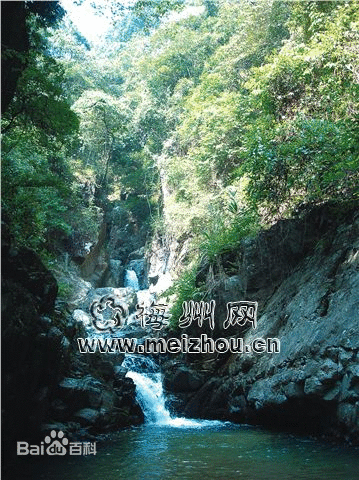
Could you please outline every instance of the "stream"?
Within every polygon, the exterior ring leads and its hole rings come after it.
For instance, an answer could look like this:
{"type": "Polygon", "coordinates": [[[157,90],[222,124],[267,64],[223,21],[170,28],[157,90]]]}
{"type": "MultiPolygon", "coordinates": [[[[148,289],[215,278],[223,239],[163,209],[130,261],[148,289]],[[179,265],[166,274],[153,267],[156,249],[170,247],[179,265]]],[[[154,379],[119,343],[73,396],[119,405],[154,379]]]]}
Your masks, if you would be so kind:
{"type": "MultiPolygon", "coordinates": [[[[34,457],[18,456],[13,480],[176,480],[198,480],[202,477],[211,480],[293,480],[359,480],[359,448],[331,444],[308,437],[269,431],[258,427],[211,420],[192,419],[175,416],[171,412],[162,387],[162,376],[158,365],[149,357],[142,355],[126,355],[122,365],[136,385],[136,396],[146,418],[143,425],[103,436],[96,444],[96,455],[68,455],[52,457],[48,455],[34,457]]],[[[126,285],[135,291],[139,301],[152,299],[149,290],[140,290],[135,271],[126,271],[126,285]]]]}
{"type": "Polygon", "coordinates": [[[316,480],[359,480],[359,449],[329,444],[306,437],[300,437],[289,434],[269,432],[263,429],[246,425],[237,425],[227,422],[188,419],[171,415],[166,405],[162,387],[161,375],[156,365],[151,359],[132,355],[125,359],[124,366],[129,369],[127,375],[133,379],[136,385],[136,393],[145,415],[145,425],[119,432],[98,443],[96,455],[34,458],[29,459],[18,458],[27,474],[17,475],[13,479],[50,480],[168,480],[176,479],[195,480],[201,478],[224,480],[244,479],[249,480],[311,479],[316,480]]]}

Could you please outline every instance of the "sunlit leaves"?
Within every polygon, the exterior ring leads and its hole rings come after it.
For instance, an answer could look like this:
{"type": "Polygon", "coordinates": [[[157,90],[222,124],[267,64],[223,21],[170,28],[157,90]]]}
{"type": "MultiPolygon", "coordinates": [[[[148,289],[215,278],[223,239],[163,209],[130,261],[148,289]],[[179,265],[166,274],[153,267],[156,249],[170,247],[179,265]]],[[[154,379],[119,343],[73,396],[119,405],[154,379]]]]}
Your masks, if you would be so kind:
{"type": "Polygon", "coordinates": [[[71,111],[68,103],[62,94],[63,71],[59,65],[51,58],[44,55],[40,55],[35,52],[31,52],[27,68],[24,71],[18,83],[17,91],[9,108],[5,115],[3,124],[6,131],[18,124],[30,127],[35,126],[40,129],[47,135],[55,136],[59,139],[75,133],[78,127],[78,121],[76,115],[71,111]]]}
{"type": "Polygon", "coordinates": [[[358,116],[358,57],[353,54],[359,49],[359,34],[351,29],[358,19],[358,9],[347,3],[329,9],[330,15],[314,6],[311,10],[312,33],[306,37],[307,43],[298,44],[292,40],[283,47],[280,52],[272,56],[264,66],[252,69],[251,76],[245,85],[249,92],[249,102],[254,114],[243,138],[245,163],[244,167],[250,178],[249,189],[249,199],[273,212],[293,207],[300,202],[345,198],[354,194],[358,184],[357,172],[359,167],[358,131],[355,127],[358,116]],[[318,23],[314,22],[315,12],[318,12],[318,23]]]}

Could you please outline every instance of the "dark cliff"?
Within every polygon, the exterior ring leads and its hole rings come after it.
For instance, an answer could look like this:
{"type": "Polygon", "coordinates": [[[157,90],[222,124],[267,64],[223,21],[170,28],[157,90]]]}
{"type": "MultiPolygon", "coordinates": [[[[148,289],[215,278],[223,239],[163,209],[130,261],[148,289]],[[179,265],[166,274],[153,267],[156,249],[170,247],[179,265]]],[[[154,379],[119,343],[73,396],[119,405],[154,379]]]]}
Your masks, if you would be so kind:
{"type": "MultiPolygon", "coordinates": [[[[279,338],[281,346],[280,353],[249,353],[226,355],[187,356],[185,360],[192,372],[192,378],[201,379],[194,388],[182,387],[182,394],[185,400],[184,412],[188,415],[230,420],[344,438],[357,442],[359,438],[359,219],[356,209],[325,205],[309,211],[301,218],[281,221],[254,239],[245,239],[238,251],[223,256],[220,261],[222,272],[215,274],[216,286],[212,296],[217,300],[215,337],[242,336],[246,345],[256,338],[279,338]],[[236,326],[224,331],[222,327],[226,312],[226,301],[250,300],[259,302],[258,327],[244,330],[236,326]],[[233,272],[233,264],[237,264],[237,271],[233,272]],[[232,265],[230,275],[226,265],[232,265]]],[[[172,381],[178,374],[172,366],[166,373],[168,389],[181,393],[181,388],[172,381]]],[[[203,265],[202,276],[209,278],[209,266],[203,265]]],[[[199,333],[198,327],[185,331],[193,336],[199,333]]]]}

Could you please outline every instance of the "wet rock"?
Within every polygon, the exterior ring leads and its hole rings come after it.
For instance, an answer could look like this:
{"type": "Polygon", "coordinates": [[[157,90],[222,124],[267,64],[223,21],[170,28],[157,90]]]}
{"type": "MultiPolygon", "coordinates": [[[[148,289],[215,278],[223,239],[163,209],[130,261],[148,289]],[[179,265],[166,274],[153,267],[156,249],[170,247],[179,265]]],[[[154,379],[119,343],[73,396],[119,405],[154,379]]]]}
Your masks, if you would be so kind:
{"type": "Polygon", "coordinates": [[[115,368],[112,362],[108,360],[100,360],[100,361],[96,363],[96,369],[99,375],[107,381],[114,378],[116,374],[115,368]]]}
{"type": "Polygon", "coordinates": [[[168,390],[175,393],[184,392],[193,392],[198,390],[203,385],[205,381],[205,377],[204,375],[189,368],[184,366],[180,366],[174,372],[166,374],[164,381],[164,387],[168,390]]]}
{"type": "Polygon", "coordinates": [[[143,260],[145,255],[145,247],[143,246],[137,250],[130,253],[129,256],[129,261],[136,260],[141,259],[139,260],[143,260]]]}
{"type": "Polygon", "coordinates": [[[359,411],[359,402],[354,403],[356,404],[346,403],[342,403],[338,405],[338,412],[337,410],[338,418],[339,422],[343,424],[351,429],[353,425],[354,425],[358,423],[359,411]]]}
{"type": "Polygon", "coordinates": [[[109,261],[109,267],[110,277],[107,282],[109,286],[115,287],[119,287],[124,285],[122,280],[123,278],[124,268],[122,264],[121,260],[111,259],[109,261]]]}
{"type": "Polygon", "coordinates": [[[100,419],[102,415],[105,411],[104,409],[98,410],[97,410],[90,408],[84,408],[74,414],[73,418],[80,423],[80,425],[85,427],[90,426],[92,426],[99,422],[100,419]]]}
{"type": "Polygon", "coordinates": [[[69,406],[73,412],[84,407],[90,406],[97,408],[102,404],[103,400],[102,390],[103,384],[98,380],[89,375],[88,375],[83,378],[76,378],[66,377],[59,383],[58,392],[59,398],[63,400],[65,404],[69,406]]]}
{"type": "Polygon", "coordinates": [[[120,382],[123,381],[128,371],[128,369],[119,365],[115,366],[114,367],[114,372],[115,380],[120,382]]]}
{"type": "Polygon", "coordinates": [[[78,276],[72,279],[71,285],[73,289],[73,293],[68,303],[71,309],[75,309],[80,308],[89,292],[93,289],[92,284],[89,282],[84,280],[78,276]]]}
{"type": "Polygon", "coordinates": [[[116,429],[133,424],[141,424],[144,420],[143,413],[136,399],[136,390],[132,379],[125,377],[119,369],[114,367],[110,361],[99,359],[93,366],[97,375],[102,375],[103,379],[96,378],[90,375],[79,378],[66,377],[59,383],[58,398],[52,408],[58,420],[77,422],[83,427],[90,427],[93,433],[99,433],[116,429]]]}

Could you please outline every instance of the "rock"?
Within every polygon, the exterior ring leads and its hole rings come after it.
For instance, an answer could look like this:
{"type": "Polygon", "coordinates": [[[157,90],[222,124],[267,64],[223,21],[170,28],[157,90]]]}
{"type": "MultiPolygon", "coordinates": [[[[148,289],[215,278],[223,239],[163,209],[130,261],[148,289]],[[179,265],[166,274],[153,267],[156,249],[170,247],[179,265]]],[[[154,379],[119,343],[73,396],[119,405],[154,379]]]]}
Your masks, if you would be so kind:
{"type": "Polygon", "coordinates": [[[172,276],[168,271],[167,273],[161,274],[157,276],[157,280],[155,284],[151,284],[150,287],[150,292],[155,294],[159,296],[172,286],[173,282],[172,276]]]}
{"type": "Polygon", "coordinates": [[[58,397],[62,400],[70,407],[72,412],[76,411],[76,410],[90,406],[91,407],[97,408],[103,403],[103,397],[102,390],[104,386],[101,382],[90,375],[88,375],[82,378],[76,378],[66,377],[60,382],[59,386],[58,397]]]}
{"type": "MultiPolygon", "coordinates": [[[[219,389],[222,382],[219,378],[215,377],[208,380],[188,402],[184,409],[184,414],[187,416],[197,418],[195,417],[208,418],[218,418],[216,405],[212,401],[212,395],[219,389]]],[[[227,404],[225,402],[224,406],[227,404]]]]}
{"type": "Polygon", "coordinates": [[[359,401],[355,404],[347,403],[343,403],[339,404],[338,409],[338,418],[339,422],[343,423],[346,427],[352,428],[353,425],[358,424],[359,408],[359,401]]]}
{"type": "Polygon", "coordinates": [[[164,381],[164,385],[166,389],[170,391],[175,393],[182,392],[191,392],[196,391],[204,384],[205,380],[205,376],[185,366],[181,366],[177,369],[170,375],[165,376],[164,381]]]}
{"type": "Polygon", "coordinates": [[[10,251],[9,255],[3,259],[2,264],[3,271],[6,271],[6,277],[13,282],[22,287],[33,297],[32,301],[39,313],[44,314],[51,312],[54,307],[56,297],[58,289],[56,280],[50,271],[46,269],[42,262],[36,253],[27,248],[21,248],[23,249],[10,251]]]}
{"type": "Polygon", "coordinates": [[[307,395],[317,395],[322,394],[327,390],[326,386],[317,378],[315,377],[309,377],[305,382],[304,389],[304,393],[307,395]]]}
{"type": "Polygon", "coordinates": [[[137,250],[130,253],[128,259],[130,260],[128,261],[136,260],[140,259],[143,260],[145,255],[145,249],[143,245],[142,247],[137,250]]]}
{"type": "Polygon", "coordinates": [[[144,419],[141,408],[137,402],[135,385],[131,379],[120,374],[121,370],[114,367],[110,361],[99,359],[93,366],[97,374],[101,374],[108,382],[87,375],[81,378],[66,377],[59,383],[58,398],[52,407],[59,420],[65,420],[79,423],[83,427],[91,427],[92,433],[109,431],[131,425],[143,423],[144,419]]]}
{"type": "Polygon", "coordinates": [[[257,411],[267,406],[280,405],[287,401],[287,397],[282,393],[278,387],[279,383],[272,377],[268,379],[259,380],[252,386],[247,395],[247,400],[251,405],[252,403],[257,411]]]}
{"type": "Polygon", "coordinates": [[[120,365],[116,365],[118,366],[114,366],[114,370],[115,380],[118,381],[123,381],[128,371],[129,370],[125,368],[120,365]]]}
{"type": "Polygon", "coordinates": [[[67,405],[60,399],[56,399],[51,402],[51,413],[53,418],[58,421],[66,421],[69,417],[69,409],[67,405]]]}
{"type": "Polygon", "coordinates": [[[46,316],[42,316],[39,318],[39,322],[40,324],[41,330],[46,331],[50,329],[52,324],[52,320],[48,317],[46,316]]]}
{"type": "Polygon", "coordinates": [[[353,374],[351,370],[350,370],[343,376],[340,391],[340,401],[346,402],[347,401],[353,401],[359,398],[359,383],[357,378],[353,374]]]}
{"type": "Polygon", "coordinates": [[[89,292],[93,289],[91,282],[86,281],[81,278],[77,276],[73,281],[71,285],[74,289],[71,297],[69,301],[69,305],[71,309],[75,309],[80,308],[89,292]]]}
{"type": "Polygon", "coordinates": [[[146,242],[147,232],[148,234],[147,228],[144,221],[141,225],[122,205],[117,205],[112,211],[109,217],[109,235],[107,247],[109,258],[119,260],[120,260],[124,266],[128,261],[136,258],[140,254],[140,250],[146,242]]]}
{"type": "Polygon", "coordinates": [[[15,250],[11,244],[11,236],[8,229],[4,228],[2,267],[2,340],[3,382],[4,394],[2,403],[3,423],[2,427],[7,436],[3,440],[4,453],[13,455],[13,444],[21,438],[32,438],[39,434],[41,423],[48,419],[50,408],[50,399],[64,366],[64,354],[65,344],[54,350],[54,339],[48,336],[51,326],[50,316],[53,312],[57,290],[57,282],[36,253],[26,248],[15,250]]]}
{"type": "Polygon", "coordinates": [[[293,382],[289,382],[288,384],[284,386],[283,391],[284,394],[288,399],[293,398],[300,398],[304,396],[304,386],[300,383],[293,382]]]}
{"type": "MultiPolygon", "coordinates": [[[[2,405],[4,430],[6,434],[3,444],[5,454],[14,455],[14,445],[20,438],[36,442],[43,437],[41,429],[60,429],[74,438],[89,438],[87,430],[80,427],[87,425],[95,432],[117,430],[122,427],[143,422],[142,411],[135,398],[135,387],[132,380],[116,375],[112,361],[122,362],[124,356],[86,355],[79,354],[75,340],[76,336],[86,333],[83,326],[91,327],[92,321],[90,314],[79,308],[68,322],[66,304],[55,303],[57,284],[55,279],[42,263],[39,257],[29,249],[14,250],[11,246],[11,238],[3,237],[2,311],[3,363],[3,379],[4,395],[2,405]],[[100,412],[98,421],[92,412],[100,412]],[[82,413],[75,419],[77,412],[82,413]]],[[[136,294],[126,289],[118,290],[113,288],[97,291],[77,277],[75,270],[71,270],[71,280],[80,285],[76,292],[72,305],[81,306],[109,293],[118,293],[134,306],[136,302],[136,294]]]]}
{"type": "Polygon", "coordinates": [[[137,297],[135,293],[132,289],[126,288],[116,288],[108,287],[104,288],[91,289],[82,303],[79,308],[87,313],[90,313],[90,308],[94,301],[99,301],[106,296],[110,296],[115,298],[117,303],[121,303],[127,306],[129,311],[134,311],[137,297]]]}
{"type": "Polygon", "coordinates": [[[111,361],[107,360],[100,360],[100,361],[96,363],[96,369],[99,375],[107,381],[114,378],[116,374],[115,368],[111,361]]]}
{"type": "Polygon", "coordinates": [[[62,353],[66,355],[69,351],[70,347],[70,343],[69,341],[63,333],[63,332],[56,327],[51,327],[47,335],[48,339],[52,342],[55,348],[59,349],[62,353]]]}
{"type": "Polygon", "coordinates": [[[327,401],[334,401],[338,400],[340,392],[340,387],[341,386],[337,385],[336,386],[327,392],[323,397],[324,400],[327,401]]]}
{"type": "Polygon", "coordinates": [[[70,436],[73,429],[76,429],[81,426],[78,424],[59,422],[61,421],[55,421],[57,422],[46,423],[42,424],[41,427],[42,436],[44,439],[44,436],[49,435],[52,430],[59,431],[63,431],[66,437],[70,436]]]}
{"type": "Polygon", "coordinates": [[[99,422],[100,419],[102,415],[105,411],[104,409],[98,410],[97,410],[90,408],[84,408],[74,414],[73,418],[80,423],[80,425],[85,427],[90,426],[92,426],[99,422]]]}
{"type": "Polygon", "coordinates": [[[159,274],[153,274],[148,276],[148,282],[150,286],[152,285],[156,285],[157,281],[158,283],[159,278],[159,274]]]}
{"type": "Polygon", "coordinates": [[[122,264],[121,260],[111,259],[110,258],[109,263],[110,278],[108,281],[109,286],[115,287],[119,287],[123,286],[123,280],[124,268],[122,264]]]}
{"type": "MultiPolygon", "coordinates": [[[[240,264],[237,275],[212,278],[212,284],[217,280],[216,329],[212,334],[216,337],[242,336],[245,344],[250,344],[256,338],[278,338],[280,342],[280,353],[269,353],[232,355],[229,360],[221,364],[220,355],[216,362],[217,371],[188,401],[184,412],[198,416],[220,416],[238,421],[265,424],[273,427],[296,428],[311,433],[335,435],[359,443],[359,422],[357,410],[359,403],[359,344],[358,315],[359,268],[359,221],[354,211],[346,213],[347,225],[335,224],[337,216],[330,214],[327,205],[313,210],[304,219],[284,220],[260,234],[258,238],[244,241],[238,251],[225,254],[220,261],[240,264]],[[226,314],[226,301],[248,300],[260,302],[256,328],[225,330],[221,328],[226,314]],[[318,249],[318,241],[326,246],[318,249]]],[[[195,336],[196,330],[189,328],[186,333],[195,336]]],[[[207,274],[203,265],[202,275],[205,280],[207,274]]]]}

